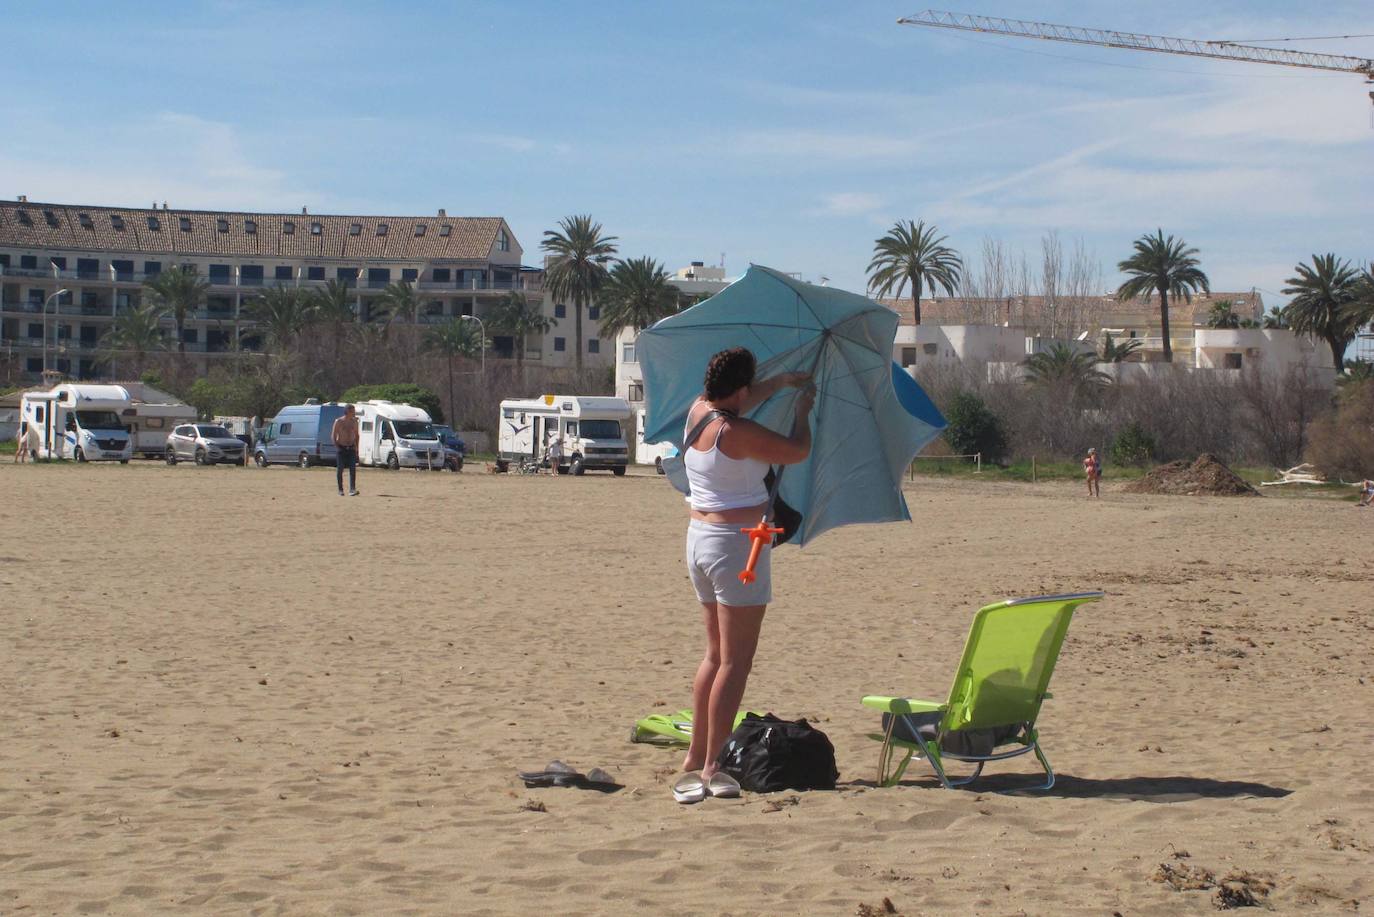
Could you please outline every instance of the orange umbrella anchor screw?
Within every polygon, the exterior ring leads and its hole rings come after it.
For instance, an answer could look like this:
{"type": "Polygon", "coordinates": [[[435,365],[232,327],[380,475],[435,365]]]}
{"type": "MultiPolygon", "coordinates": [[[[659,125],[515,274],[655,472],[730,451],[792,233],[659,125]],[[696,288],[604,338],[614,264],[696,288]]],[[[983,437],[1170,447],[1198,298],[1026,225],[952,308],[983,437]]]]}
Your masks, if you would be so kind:
{"type": "Polygon", "coordinates": [[[780,534],[784,531],[782,528],[770,526],[765,516],[755,527],[742,529],[742,533],[748,535],[752,542],[751,549],[745,569],[738,574],[740,581],[746,585],[754,583],[756,577],[754,571],[763,546],[767,543],[771,543],[775,534],[780,534]]]}

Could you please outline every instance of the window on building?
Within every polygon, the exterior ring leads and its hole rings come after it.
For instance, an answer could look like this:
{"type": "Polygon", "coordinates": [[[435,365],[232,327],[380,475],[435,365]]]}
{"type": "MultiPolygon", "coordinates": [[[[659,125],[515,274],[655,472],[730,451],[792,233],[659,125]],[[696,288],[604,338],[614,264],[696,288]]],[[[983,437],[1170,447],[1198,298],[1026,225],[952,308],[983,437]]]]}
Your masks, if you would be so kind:
{"type": "Polygon", "coordinates": [[[490,338],[491,344],[491,348],[494,354],[499,357],[508,358],[514,356],[514,337],[509,335],[494,335],[490,338]]]}
{"type": "Polygon", "coordinates": [[[227,284],[231,283],[232,270],[230,265],[224,264],[211,264],[209,267],[209,281],[213,284],[227,284]]]}
{"type": "Polygon", "coordinates": [[[50,265],[60,271],[67,269],[67,259],[63,256],[52,256],[50,259],[50,265]]]}
{"type": "Polygon", "coordinates": [[[359,273],[359,268],[353,267],[341,267],[336,270],[336,278],[346,283],[356,283],[359,273]]]}
{"type": "Polygon", "coordinates": [[[595,354],[600,352],[600,342],[598,338],[590,338],[587,342],[587,352],[590,353],[595,354]]]}
{"type": "Polygon", "coordinates": [[[1223,368],[1238,370],[1242,368],[1243,362],[1243,355],[1240,353],[1226,353],[1223,357],[1223,368]]]}
{"type": "Polygon", "coordinates": [[[78,216],[79,222],[82,227],[88,230],[94,230],[94,225],[92,220],[88,213],[79,213],[78,216]]]}
{"type": "Polygon", "coordinates": [[[554,317],[558,319],[566,318],[566,313],[567,309],[566,304],[559,303],[554,305],[554,317]]]}
{"type": "Polygon", "coordinates": [[[938,355],[938,344],[934,343],[927,343],[922,346],[922,352],[927,355],[938,355]]]}
{"type": "Polygon", "coordinates": [[[133,281],[134,266],[132,260],[118,260],[112,259],[110,263],[112,270],[114,271],[116,280],[123,281],[133,281]]]}
{"type": "Polygon", "coordinates": [[[111,223],[114,230],[118,232],[123,232],[125,229],[125,222],[122,215],[115,214],[111,216],[111,223]]]}
{"type": "Polygon", "coordinates": [[[473,303],[469,302],[461,303],[460,314],[466,316],[470,316],[474,315],[474,308],[473,303]]]}
{"type": "Polygon", "coordinates": [[[10,268],[10,256],[4,253],[0,253],[0,268],[10,268]]]}
{"type": "Polygon", "coordinates": [[[245,227],[245,233],[250,234],[257,234],[257,223],[253,220],[245,220],[244,229],[245,227]]]}
{"type": "Polygon", "coordinates": [[[451,234],[452,226],[445,224],[440,227],[439,235],[442,237],[449,237],[451,234]]]}
{"type": "Polygon", "coordinates": [[[642,382],[629,382],[627,393],[628,396],[627,400],[634,402],[640,402],[644,401],[644,387],[642,382]]]}
{"type": "Polygon", "coordinates": [[[377,286],[389,284],[391,280],[391,273],[389,268],[369,268],[367,275],[369,285],[377,286]]]}
{"type": "Polygon", "coordinates": [[[411,283],[415,282],[418,277],[418,270],[411,268],[403,268],[401,274],[402,282],[411,283]]]}
{"type": "Polygon", "coordinates": [[[37,305],[42,305],[45,301],[45,294],[42,289],[32,288],[28,290],[28,300],[30,304],[37,305]]]}
{"type": "Polygon", "coordinates": [[[93,291],[83,290],[81,294],[81,305],[84,307],[90,307],[98,305],[99,301],[99,297],[97,293],[93,291]]]}
{"type": "Polygon", "coordinates": [[[183,338],[186,343],[191,344],[199,343],[199,331],[195,328],[183,328],[183,338]]]}
{"type": "Polygon", "coordinates": [[[360,223],[353,223],[350,227],[349,234],[352,236],[359,236],[361,233],[362,227],[360,223]]]}
{"type": "Polygon", "coordinates": [[[903,347],[901,350],[901,365],[904,367],[914,365],[916,361],[917,351],[915,347],[903,347]]]}
{"type": "Polygon", "coordinates": [[[154,276],[160,274],[162,270],[162,266],[161,262],[153,261],[145,261],[143,265],[143,271],[146,276],[154,276]]]}
{"type": "Polygon", "coordinates": [[[625,343],[622,346],[621,363],[636,363],[635,343],[625,343]]]}
{"type": "Polygon", "coordinates": [[[56,228],[60,226],[60,223],[53,211],[49,210],[44,210],[43,215],[47,224],[51,227],[56,228]]]}
{"type": "Polygon", "coordinates": [[[30,338],[42,339],[44,335],[44,327],[42,323],[29,323],[27,328],[28,334],[26,335],[30,338]]]}
{"type": "Polygon", "coordinates": [[[33,226],[32,220],[29,214],[26,210],[21,209],[16,211],[16,216],[20,223],[27,226],[33,226]]]}
{"type": "Polygon", "coordinates": [[[322,224],[318,222],[312,222],[311,224],[310,231],[312,235],[322,235],[322,224]]]}
{"type": "Polygon", "coordinates": [[[295,222],[287,221],[283,223],[283,235],[293,235],[295,231],[295,222]]]}
{"type": "Polygon", "coordinates": [[[307,268],[307,279],[313,281],[321,281],[325,280],[325,268],[321,266],[312,266],[307,268]]]}
{"type": "MultiPolygon", "coordinates": [[[[31,357],[27,359],[27,371],[30,373],[40,373],[43,369],[43,362],[42,358],[37,358],[31,357]]],[[[42,408],[39,408],[36,418],[37,422],[42,422],[42,408]]]]}
{"type": "Polygon", "coordinates": [[[588,306],[587,316],[590,321],[599,321],[600,311],[599,306],[588,306]]]}
{"type": "Polygon", "coordinates": [[[37,269],[37,257],[33,255],[20,255],[20,265],[21,269],[29,270],[33,270],[37,269]]]}
{"type": "Polygon", "coordinates": [[[241,283],[245,285],[261,285],[264,278],[264,268],[260,265],[243,265],[240,269],[240,275],[241,283]]]}
{"type": "Polygon", "coordinates": [[[425,236],[427,227],[425,224],[418,224],[415,226],[414,235],[417,237],[421,237],[425,236]]]}
{"type": "Polygon", "coordinates": [[[435,283],[446,283],[451,282],[451,269],[445,268],[435,268],[432,272],[432,278],[435,283]]]}
{"type": "Polygon", "coordinates": [[[292,280],[294,276],[292,267],[285,265],[277,265],[274,270],[274,279],[280,281],[287,281],[292,280]]]}
{"type": "Polygon", "coordinates": [[[429,316],[443,316],[443,303],[439,300],[430,300],[426,306],[425,314],[429,316]]]}
{"type": "Polygon", "coordinates": [[[179,227],[182,232],[190,232],[192,228],[191,220],[187,217],[179,217],[179,227]]]}
{"type": "Polygon", "coordinates": [[[386,236],[388,233],[388,224],[384,223],[378,223],[376,230],[376,236],[386,236]]]}
{"type": "Polygon", "coordinates": [[[498,233],[497,240],[497,251],[506,252],[510,251],[510,241],[509,236],[505,229],[501,229],[498,233]]]}
{"type": "Polygon", "coordinates": [[[78,276],[83,279],[98,279],[100,267],[100,263],[98,259],[86,258],[79,258],[77,261],[77,268],[78,276]]]}
{"type": "Polygon", "coordinates": [[[222,233],[227,233],[229,230],[229,223],[227,219],[219,218],[216,222],[218,231],[222,233]]]}
{"type": "Polygon", "coordinates": [[[147,228],[151,231],[156,232],[160,231],[160,219],[156,216],[148,216],[146,220],[147,228]]]}

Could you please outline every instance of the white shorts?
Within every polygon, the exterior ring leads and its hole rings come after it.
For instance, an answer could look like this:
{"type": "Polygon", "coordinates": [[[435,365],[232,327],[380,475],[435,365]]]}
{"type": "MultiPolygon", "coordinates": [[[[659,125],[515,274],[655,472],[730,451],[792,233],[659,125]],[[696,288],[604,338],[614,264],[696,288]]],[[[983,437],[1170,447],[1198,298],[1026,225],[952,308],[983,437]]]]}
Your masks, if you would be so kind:
{"type": "Polygon", "coordinates": [[[756,581],[747,585],[740,581],[739,574],[746,566],[752,545],[751,539],[741,532],[742,524],[709,523],[693,519],[689,523],[686,544],[686,562],[693,586],[700,601],[704,603],[715,602],[730,606],[750,606],[765,605],[771,602],[771,544],[761,550],[754,572],[756,581]]]}

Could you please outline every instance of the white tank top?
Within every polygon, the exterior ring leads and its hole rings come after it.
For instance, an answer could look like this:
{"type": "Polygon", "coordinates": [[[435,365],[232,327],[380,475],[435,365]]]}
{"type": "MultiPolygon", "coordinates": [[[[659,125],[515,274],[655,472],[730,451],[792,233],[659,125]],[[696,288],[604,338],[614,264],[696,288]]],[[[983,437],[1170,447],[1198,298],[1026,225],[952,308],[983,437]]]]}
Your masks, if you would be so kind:
{"type": "MultiPolygon", "coordinates": [[[[709,450],[700,450],[687,445],[683,460],[690,491],[687,501],[693,510],[711,512],[758,506],[767,502],[769,494],[763,480],[770,467],[768,463],[753,458],[735,459],[719,450],[719,438],[725,426],[722,422],[717,429],[714,442],[709,450]]],[[[684,437],[694,425],[689,422],[684,437]]]]}

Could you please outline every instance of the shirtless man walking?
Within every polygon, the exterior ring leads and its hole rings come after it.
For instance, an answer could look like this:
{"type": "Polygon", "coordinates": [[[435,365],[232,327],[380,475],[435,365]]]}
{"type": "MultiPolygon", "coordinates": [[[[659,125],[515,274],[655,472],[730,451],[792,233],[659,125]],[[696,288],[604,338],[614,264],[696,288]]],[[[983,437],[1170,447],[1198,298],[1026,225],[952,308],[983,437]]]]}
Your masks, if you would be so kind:
{"type": "Polygon", "coordinates": [[[346,494],[343,487],[343,472],[346,467],[349,472],[349,495],[355,496],[359,494],[356,488],[356,470],[358,458],[358,447],[360,438],[359,427],[354,406],[350,404],[346,406],[345,414],[334,421],[332,429],[332,440],[336,448],[336,475],[339,496],[346,494]]]}

